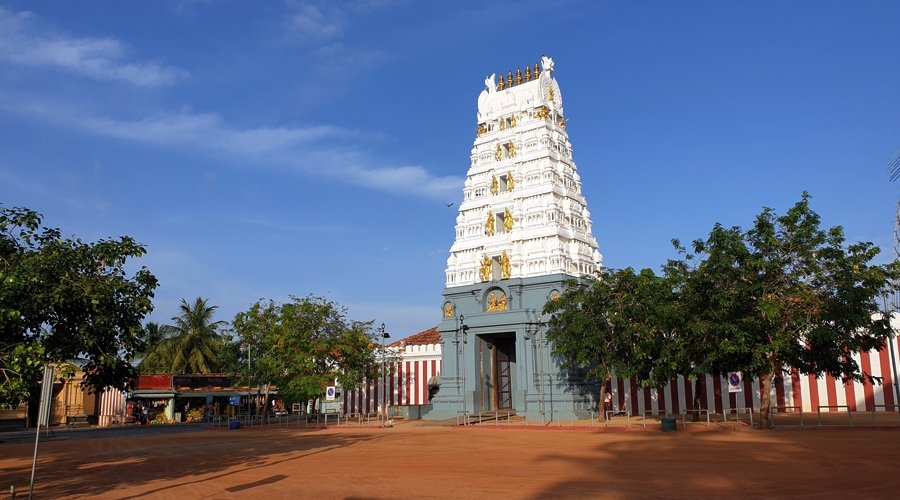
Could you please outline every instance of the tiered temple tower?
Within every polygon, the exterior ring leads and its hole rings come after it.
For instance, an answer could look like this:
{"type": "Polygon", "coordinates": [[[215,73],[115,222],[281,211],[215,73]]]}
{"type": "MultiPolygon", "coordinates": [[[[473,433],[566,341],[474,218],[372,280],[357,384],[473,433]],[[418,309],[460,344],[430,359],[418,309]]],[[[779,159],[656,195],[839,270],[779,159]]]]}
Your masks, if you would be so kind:
{"type": "Polygon", "coordinates": [[[488,78],[478,100],[476,136],[456,225],[456,237],[447,262],[442,321],[438,329],[442,337],[443,374],[430,418],[449,418],[463,412],[513,411],[534,418],[571,418],[585,415],[593,404],[594,389],[586,386],[578,373],[562,371],[551,355],[545,335],[547,318],[540,314],[546,302],[555,298],[572,278],[597,275],[602,263],[567,134],[560,89],[553,75],[554,61],[545,55],[541,63],[488,78]]]}

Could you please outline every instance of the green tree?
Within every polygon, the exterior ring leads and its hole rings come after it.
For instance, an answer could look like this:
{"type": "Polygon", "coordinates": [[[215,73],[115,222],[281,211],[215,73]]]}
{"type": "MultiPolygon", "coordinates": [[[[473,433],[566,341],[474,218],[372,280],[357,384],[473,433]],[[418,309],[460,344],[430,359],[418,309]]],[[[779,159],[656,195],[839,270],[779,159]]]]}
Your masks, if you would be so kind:
{"type": "Polygon", "coordinates": [[[664,366],[683,368],[690,366],[697,373],[724,373],[738,370],[749,376],[759,376],[762,382],[761,427],[769,427],[770,397],[773,381],[792,367],[805,374],[829,374],[842,380],[875,381],[871,374],[863,373],[853,357],[854,353],[882,347],[891,332],[889,322],[879,314],[876,298],[898,277],[898,264],[878,265],[871,263],[880,250],[868,242],[847,244],[841,228],[820,229],[820,217],[809,208],[809,195],[804,193],[802,199],[780,217],[767,207],[756,217],[753,227],[747,231],[716,225],[707,239],[693,242],[693,254],[670,264],[667,269],[672,275],[681,275],[679,294],[683,311],[676,344],[666,351],[664,366]]]}
{"type": "Polygon", "coordinates": [[[665,338],[672,301],[672,287],[663,279],[647,268],[636,274],[632,268],[620,270],[605,270],[599,279],[570,283],[566,291],[556,300],[550,301],[545,305],[544,312],[551,315],[547,336],[552,344],[552,352],[561,359],[564,368],[585,370],[585,375],[600,382],[598,401],[603,402],[613,373],[621,377],[635,376],[641,380],[650,380],[650,371],[660,357],[660,339],[665,338]]]}
{"type": "Polygon", "coordinates": [[[365,377],[375,377],[379,366],[374,355],[375,341],[370,322],[349,321],[346,316],[346,308],[323,298],[310,296],[303,298],[292,297],[290,302],[282,304],[272,301],[255,303],[249,310],[236,315],[233,325],[236,332],[244,341],[257,345],[254,370],[259,380],[274,384],[287,402],[298,402],[323,395],[326,387],[337,379],[343,387],[352,387],[365,377]]]}
{"type": "Polygon", "coordinates": [[[162,337],[147,357],[148,369],[176,374],[187,373],[211,373],[220,371],[220,355],[226,338],[221,330],[228,323],[224,321],[212,321],[217,306],[208,305],[207,299],[198,297],[192,304],[182,298],[179,308],[180,314],[172,318],[174,324],[162,326],[159,330],[162,337]]]}
{"type": "Polygon", "coordinates": [[[145,254],[145,248],[129,237],[86,243],[79,239],[63,238],[60,229],[43,227],[41,214],[25,208],[7,208],[0,206],[0,372],[4,387],[0,394],[3,403],[18,404],[26,392],[32,392],[39,379],[36,374],[45,361],[62,362],[79,358],[85,374],[84,384],[89,390],[98,391],[108,386],[122,388],[135,372],[130,360],[142,347],[142,320],[152,309],[153,292],[157,284],[156,278],[143,266],[129,276],[126,263],[145,254]]]}

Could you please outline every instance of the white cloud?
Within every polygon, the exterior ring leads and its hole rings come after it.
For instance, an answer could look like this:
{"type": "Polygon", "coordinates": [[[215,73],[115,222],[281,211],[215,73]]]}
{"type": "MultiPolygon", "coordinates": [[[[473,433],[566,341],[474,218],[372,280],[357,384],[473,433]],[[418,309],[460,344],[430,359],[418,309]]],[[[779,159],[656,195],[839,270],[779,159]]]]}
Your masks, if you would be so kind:
{"type": "Polygon", "coordinates": [[[187,76],[187,71],[150,62],[130,62],[127,58],[127,47],[119,41],[111,38],[76,37],[56,32],[50,27],[40,26],[35,16],[29,12],[14,13],[0,6],[0,59],[30,67],[50,67],[65,70],[83,76],[99,80],[122,81],[139,86],[156,86],[167,85],[187,76]]]}
{"type": "Polygon", "coordinates": [[[341,37],[344,33],[344,14],[336,8],[330,8],[325,12],[317,6],[305,3],[296,6],[294,12],[288,17],[288,30],[291,35],[308,40],[319,41],[341,37]]]}
{"type": "Polygon", "coordinates": [[[364,137],[360,132],[332,126],[238,128],[231,126],[215,114],[183,111],[134,119],[126,119],[97,115],[87,110],[58,103],[44,102],[30,96],[0,96],[0,110],[7,110],[44,123],[101,136],[208,152],[219,158],[224,156],[232,163],[251,163],[275,170],[321,176],[386,192],[443,200],[455,197],[461,188],[463,179],[455,177],[435,177],[422,166],[402,166],[396,167],[373,164],[369,155],[362,153],[354,143],[364,137]]]}

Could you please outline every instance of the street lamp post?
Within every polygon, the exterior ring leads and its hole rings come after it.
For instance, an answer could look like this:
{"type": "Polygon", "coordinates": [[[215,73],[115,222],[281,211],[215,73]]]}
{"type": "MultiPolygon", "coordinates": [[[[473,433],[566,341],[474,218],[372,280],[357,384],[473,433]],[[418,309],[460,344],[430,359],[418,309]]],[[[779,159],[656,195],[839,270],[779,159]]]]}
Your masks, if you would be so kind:
{"type": "Polygon", "coordinates": [[[385,331],[385,324],[382,323],[379,330],[382,345],[381,356],[382,368],[381,366],[382,382],[382,405],[384,413],[383,416],[383,422],[385,426],[387,426],[389,411],[389,407],[387,403],[387,387],[386,358],[386,352],[385,339],[390,337],[389,333],[385,331]]]}
{"type": "Polygon", "coordinates": [[[463,314],[459,314],[459,329],[458,334],[461,334],[461,338],[458,344],[457,360],[462,356],[462,387],[461,394],[463,401],[463,411],[465,415],[467,412],[466,383],[465,345],[467,342],[467,334],[469,327],[464,323],[465,318],[463,314]]]}
{"type": "Polygon", "coordinates": [[[251,345],[248,343],[241,345],[241,351],[246,350],[247,354],[248,371],[247,372],[247,417],[249,418],[251,412],[250,401],[250,395],[251,373],[251,345]]]}

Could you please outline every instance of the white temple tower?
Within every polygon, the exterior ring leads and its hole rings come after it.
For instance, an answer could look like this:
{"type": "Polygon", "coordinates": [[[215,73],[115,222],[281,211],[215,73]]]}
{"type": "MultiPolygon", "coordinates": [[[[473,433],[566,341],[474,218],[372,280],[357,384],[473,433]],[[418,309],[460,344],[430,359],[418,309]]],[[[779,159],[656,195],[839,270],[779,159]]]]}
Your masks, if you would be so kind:
{"type": "Polygon", "coordinates": [[[442,340],[443,373],[432,411],[426,418],[451,418],[463,413],[505,412],[526,413],[531,417],[571,418],[585,415],[596,404],[591,400],[596,391],[578,373],[561,370],[545,337],[546,318],[541,311],[548,300],[553,300],[571,279],[599,274],[602,263],[568,138],[560,88],[553,75],[554,61],[545,55],[540,64],[486,78],[478,103],[476,134],[446,272],[442,321],[438,327],[442,340]]]}
{"type": "Polygon", "coordinates": [[[530,277],[559,273],[572,276],[595,275],[601,267],[601,258],[574,161],[567,133],[560,88],[553,75],[553,61],[545,56],[542,69],[526,67],[524,74],[519,69],[496,82],[494,74],[485,80],[486,87],[478,98],[477,132],[456,225],[456,236],[446,270],[446,287],[455,287],[493,280],[530,277]]]}

